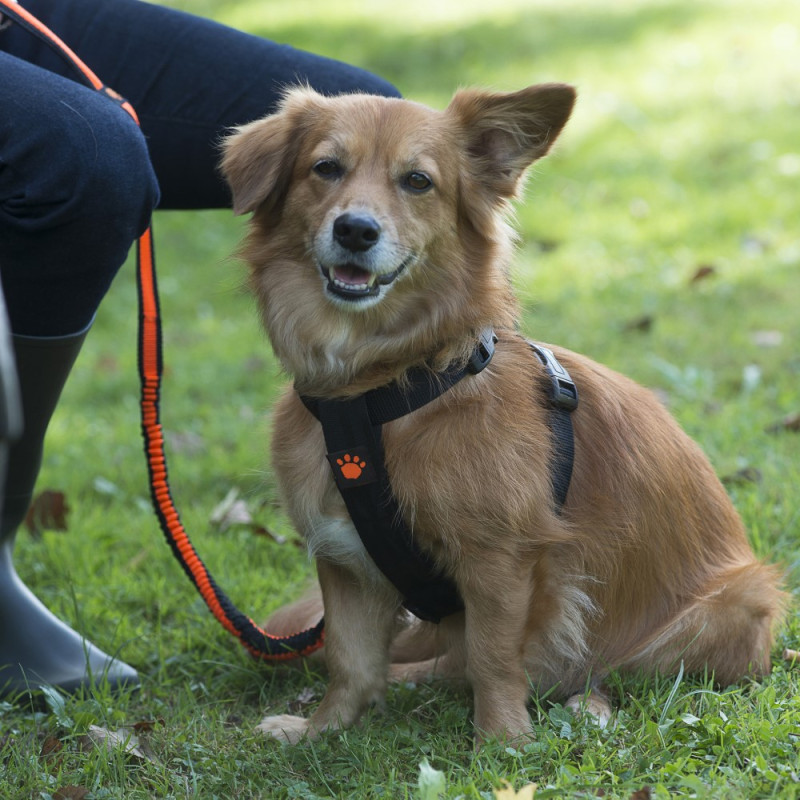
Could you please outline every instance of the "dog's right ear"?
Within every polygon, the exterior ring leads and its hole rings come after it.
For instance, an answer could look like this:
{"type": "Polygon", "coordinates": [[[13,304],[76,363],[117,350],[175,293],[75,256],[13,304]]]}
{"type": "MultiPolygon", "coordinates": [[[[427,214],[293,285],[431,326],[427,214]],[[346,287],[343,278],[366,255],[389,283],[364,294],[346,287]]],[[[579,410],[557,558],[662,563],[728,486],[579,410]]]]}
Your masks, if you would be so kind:
{"type": "Polygon", "coordinates": [[[259,120],[238,127],[223,140],[220,171],[231,189],[234,213],[238,215],[264,208],[268,213],[281,208],[292,173],[301,142],[319,95],[308,89],[300,88],[288,91],[276,112],[259,120]]]}

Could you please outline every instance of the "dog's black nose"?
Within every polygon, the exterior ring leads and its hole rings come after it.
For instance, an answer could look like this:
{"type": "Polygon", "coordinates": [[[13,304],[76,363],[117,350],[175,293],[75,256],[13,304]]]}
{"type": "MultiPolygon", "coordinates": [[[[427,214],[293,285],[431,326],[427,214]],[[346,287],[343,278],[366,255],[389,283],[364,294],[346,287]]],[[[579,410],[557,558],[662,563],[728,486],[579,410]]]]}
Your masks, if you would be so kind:
{"type": "Polygon", "coordinates": [[[340,245],[351,252],[362,252],[371,248],[380,239],[381,229],[377,221],[371,216],[358,214],[347,213],[340,215],[333,223],[333,236],[340,245]]]}

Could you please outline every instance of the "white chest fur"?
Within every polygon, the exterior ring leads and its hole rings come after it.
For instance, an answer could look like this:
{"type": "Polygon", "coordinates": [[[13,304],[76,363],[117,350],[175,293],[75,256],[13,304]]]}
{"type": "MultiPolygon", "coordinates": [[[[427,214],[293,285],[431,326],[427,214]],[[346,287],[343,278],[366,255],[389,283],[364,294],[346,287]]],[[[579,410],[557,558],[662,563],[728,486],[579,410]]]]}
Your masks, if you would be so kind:
{"type": "Polygon", "coordinates": [[[369,556],[351,520],[347,518],[319,515],[310,521],[305,531],[305,535],[310,555],[344,565],[371,581],[380,582],[387,581],[369,556]]]}

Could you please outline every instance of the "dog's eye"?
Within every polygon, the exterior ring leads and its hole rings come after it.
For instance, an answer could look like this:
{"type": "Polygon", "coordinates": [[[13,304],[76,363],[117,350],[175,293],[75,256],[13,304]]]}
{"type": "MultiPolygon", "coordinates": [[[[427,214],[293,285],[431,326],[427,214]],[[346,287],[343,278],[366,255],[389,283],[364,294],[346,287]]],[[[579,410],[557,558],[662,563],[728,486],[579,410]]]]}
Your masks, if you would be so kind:
{"type": "Polygon", "coordinates": [[[422,172],[418,172],[414,171],[406,175],[403,181],[404,186],[411,191],[419,193],[424,192],[431,188],[433,186],[433,182],[429,176],[422,172]]]}
{"type": "Polygon", "coordinates": [[[318,175],[327,179],[337,178],[341,175],[342,171],[341,165],[334,159],[322,159],[313,164],[313,171],[318,175]]]}

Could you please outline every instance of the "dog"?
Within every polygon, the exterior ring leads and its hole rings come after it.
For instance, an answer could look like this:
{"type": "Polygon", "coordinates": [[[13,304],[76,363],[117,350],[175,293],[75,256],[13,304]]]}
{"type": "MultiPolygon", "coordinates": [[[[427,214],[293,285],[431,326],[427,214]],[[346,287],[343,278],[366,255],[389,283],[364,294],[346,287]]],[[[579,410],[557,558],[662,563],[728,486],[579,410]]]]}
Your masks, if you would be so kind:
{"type": "MultiPolygon", "coordinates": [[[[406,100],[359,95],[324,97],[304,86],[288,90],[277,112],[234,130],[223,142],[221,170],[231,189],[235,214],[252,214],[241,255],[249,267],[249,282],[274,352],[293,382],[273,410],[272,463],[289,516],[315,557],[326,626],[327,693],[310,717],[269,716],[258,728],[289,743],[354,724],[371,704],[383,702],[389,678],[466,678],[473,690],[476,739],[523,740],[533,734],[526,703],[532,690],[549,693],[604,720],[611,714],[602,683],[610,671],[656,673],[710,671],[720,685],[769,673],[774,630],[786,601],[778,568],[755,559],[739,516],[705,456],[649,390],[584,356],[550,345],[553,355],[577,386],[580,401],[570,417],[575,441],[572,474],[563,508],[554,503],[551,469],[558,445],[550,429],[547,367],[518,331],[519,308],[509,278],[515,242],[508,213],[530,165],[547,153],[571,115],[576,91],[565,84],[540,84],[510,94],[461,89],[443,112],[406,100]],[[408,622],[401,594],[367,554],[335,483],[320,424],[303,399],[344,402],[393,383],[401,387],[414,369],[436,376],[468,362],[482,330],[494,331],[494,354],[482,370],[463,378],[425,405],[382,426],[385,467],[399,512],[416,545],[457,590],[464,607],[438,623],[408,622]]],[[[274,624],[294,630],[322,610],[313,598],[279,612],[274,624]]]]}

